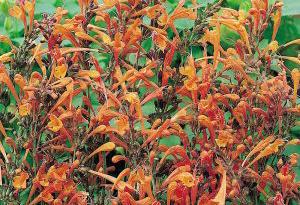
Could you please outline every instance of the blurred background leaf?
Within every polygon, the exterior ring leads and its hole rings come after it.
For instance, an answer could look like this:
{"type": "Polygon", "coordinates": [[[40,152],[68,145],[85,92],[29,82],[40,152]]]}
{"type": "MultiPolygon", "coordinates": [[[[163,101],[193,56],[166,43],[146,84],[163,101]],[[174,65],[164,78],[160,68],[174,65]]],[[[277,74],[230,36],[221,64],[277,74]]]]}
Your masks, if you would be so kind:
{"type": "Polygon", "coordinates": [[[289,16],[294,15],[300,17],[300,2],[297,0],[283,0],[284,4],[283,11],[283,15],[285,16],[289,16]]]}

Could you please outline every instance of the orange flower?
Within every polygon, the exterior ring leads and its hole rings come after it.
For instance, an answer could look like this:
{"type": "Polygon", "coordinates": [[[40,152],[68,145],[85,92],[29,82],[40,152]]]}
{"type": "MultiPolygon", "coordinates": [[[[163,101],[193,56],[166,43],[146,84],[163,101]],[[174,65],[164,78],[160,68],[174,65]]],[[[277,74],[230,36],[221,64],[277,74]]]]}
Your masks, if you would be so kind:
{"type": "Polygon", "coordinates": [[[25,1],[25,3],[24,8],[27,13],[28,13],[29,19],[29,34],[32,31],[33,27],[34,18],[35,4],[35,0],[31,1],[33,2],[27,1],[25,1]]]}
{"type": "Polygon", "coordinates": [[[295,153],[291,155],[290,154],[290,158],[289,161],[292,166],[297,166],[298,161],[299,157],[299,154],[295,153]]]}
{"type": "Polygon", "coordinates": [[[273,143],[269,144],[265,149],[261,151],[258,155],[251,163],[246,166],[249,167],[254,163],[260,159],[264,157],[268,156],[275,153],[279,151],[279,147],[285,144],[284,140],[282,139],[276,139],[273,143]]]}
{"type": "Polygon", "coordinates": [[[95,78],[99,78],[100,77],[100,73],[98,71],[94,70],[81,70],[78,72],[78,76],[81,77],[85,77],[87,76],[93,79],[95,78]]]}
{"type": "Polygon", "coordinates": [[[185,0],[180,0],[173,12],[172,12],[169,16],[165,10],[161,10],[163,14],[159,17],[158,22],[160,25],[165,26],[165,30],[169,27],[171,28],[177,37],[179,37],[179,35],[176,28],[174,24],[174,21],[177,19],[181,19],[185,18],[189,19],[194,20],[197,18],[197,13],[190,8],[184,8],[185,0]]]}
{"type": "Polygon", "coordinates": [[[53,131],[54,132],[58,132],[63,126],[63,124],[61,120],[54,115],[52,113],[49,118],[50,120],[50,121],[47,126],[49,130],[53,131]]]}
{"type": "Polygon", "coordinates": [[[16,74],[14,78],[15,83],[22,89],[24,88],[24,87],[27,83],[24,77],[19,74],[16,74]]]}
{"type": "Polygon", "coordinates": [[[218,64],[218,57],[220,57],[220,35],[221,37],[220,30],[220,24],[217,20],[216,23],[214,25],[216,26],[216,30],[206,30],[205,34],[202,40],[202,41],[207,42],[205,41],[212,43],[214,47],[214,55],[213,59],[214,64],[213,68],[215,72],[216,69],[218,64]]]}
{"type": "Polygon", "coordinates": [[[103,0],[104,5],[108,7],[109,8],[110,8],[117,4],[118,2],[119,4],[119,0],[103,0]]]}
{"type": "Polygon", "coordinates": [[[53,201],[53,205],[63,205],[62,201],[60,200],[62,199],[56,199],[53,201]]]}
{"type": "Polygon", "coordinates": [[[14,5],[13,7],[9,9],[9,14],[13,17],[18,18],[16,19],[22,20],[24,28],[24,32],[26,35],[27,31],[27,23],[26,16],[25,12],[24,5],[19,5],[21,6],[14,5]]]}
{"type": "Polygon", "coordinates": [[[143,132],[144,130],[144,119],[142,111],[141,103],[138,94],[134,92],[129,92],[131,93],[127,93],[124,97],[124,99],[130,103],[130,111],[133,112],[135,110],[139,119],[141,123],[141,128],[143,132]]]}
{"type": "Polygon", "coordinates": [[[57,167],[55,166],[51,166],[48,171],[47,174],[47,176],[48,178],[60,181],[62,181],[66,180],[66,176],[67,172],[69,169],[68,165],[67,164],[63,164],[57,167]]]}
{"type": "Polygon", "coordinates": [[[258,143],[251,151],[246,157],[243,163],[242,162],[242,167],[243,167],[246,161],[252,156],[256,153],[262,150],[263,149],[269,144],[273,141],[274,141],[274,136],[270,135],[272,136],[269,136],[263,140],[258,143]]]}
{"type": "Polygon", "coordinates": [[[112,142],[108,142],[102,145],[93,152],[87,157],[84,159],[83,163],[84,163],[89,159],[96,154],[100,152],[108,152],[112,151],[115,147],[115,144],[112,142]]]}
{"type": "Polygon", "coordinates": [[[14,17],[18,19],[20,19],[22,14],[22,11],[20,7],[16,5],[14,6],[9,10],[9,14],[14,17]]]}
{"type": "Polygon", "coordinates": [[[167,43],[170,43],[168,39],[166,38],[167,37],[157,32],[153,32],[153,39],[156,44],[159,48],[160,50],[164,51],[167,46],[167,43]]]}
{"type": "Polygon", "coordinates": [[[40,185],[45,186],[43,187],[49,186],[49,183],[48,178],[46,174],[40,174],[39,178],[38,176],[38,181],[40,185]]]}
{"type": "Polygon", "coordinates": [[[178,183],[174,181],[172,182],[168,185],[167,192],[167,205],[170,205],[171,203],[171,199],[173,199],[175,190],[177,188],[178,184],[178,183]]]}
{"type": "Polygon", "coordinates": [[[26,181],[29,177],[28,173],[23,171],[19,173],[19,175],[14,177],[13,180],[13,185],[15,189],[25,189],[26,187],[26,181]]]}
{"type": "Polygon", "coordinates": [[[229,132],[224,130],[220,130],[219,132],[218,139],[216,139],[216,142],[219,147],[227,147],[225,146],[229,145],[233,143],[233,135],[229,132]]]}
{"type": "Polygon", "coordinates": [[[68,11],[62,8],[62,7],[58,7],[57,6],[56,11],[54,15],[56,19],[57,22],[59,23],[63,16],[69,13],[68,12],[68,11]]]}
{"type": "Polygon", "coordinates": [[[67,68],[65,64],[58,66],[54,68],[54,76],[59,79],[63,78],[65,77],[67,72],[67,68]]]}
{"type": "Polygon", "coordinates": [[[204,115],[199,115],[198,118],[198,122],[199,122],[201,126],[208,128],[208,129],[210,133],[212,141],[213,140],[215,140],[215,132],[213,124],[209,117],[208,117],[204,115]]]}
{"type": "Polygon", "coordinates": [[[71,194],[72,194],[72,192],[76,191],[76,185],[74,181],[72,180],[68,180],[64,182],[63,185],[63,189],[61,193],[62,196],[67,196],[71,194]]]}
{"type": "Polygon", "coordinates": [[[198,90],[197,89],[198,85],[197,87],[198,78],[196,74],[196,69],[194,65],[194,61],[192,56],[189,56],[188,60],[188,64],[184,67],[181,67],[179,71],[180,71],[181,74],[187,76],[188,79],[184,81],[184,84],[187,90],[192,91],[198,90]]]}
{"type": "MultiPolygon", "coordinates": [[[[109,181],[113,183],[114,183],[118,180],[114,177],[110,176],[109,175],[98,172],[91,170],[89,170],[89,174],[90,173],[94,175],[96,175],[109,181]]],[[[116,189],[118,189],[120,191],[124,191],[125,188],[127,188],[131,190],[135,190],[130,184],[125,182],[121,180],[120,179],[116,185],[116,189]]]]}
{"type": "Polygon", "coordinates": [[[297,93],[299,85],[300,77],[300,70],[298,69],[293,69],[291,73],[291,76],[294,84],[293,97],[293,101],[295,105],[296,103],[297,97],[297,93]]]}
{"type": "Polygon", "coordinates": [[[47,203],[51,203],[53,201],[53,197],[51,193],[47,190],[44,191],[37,197],[41,199],[39,200],[41,200],[47,203]]]}
{"type": "Polygon", "coordinates": [[[213,202],[217,203],[219,205],[225,205],[226,197],[226,171],[222,165],[220,163],[218,169],[218,170],[222,175],[222,179],[220,188],[217,194],[212,201],[213,202]]]}
{"type": "Polygon", "coordinates": [[[252,8],[248,11],[223,8],[221,1],[206,5],[197,0],[179,0],[174,4],[169,4],[166,0],[156,1],[130,0],[78,0],[80,12],[75,14],[59,7],[52,16],[45,15],[42,21],[34,20],[36,0],[18,0],[8,13],[24,23],[25,44],[15,46],[8,37],[0,34],[0,41],[12,49],[0,56],[0,91],[10,92],[7,96],[16,98],[17,105],[3,110],[16,115],[13,129],[18,129],[19,121],[33,119],[30,135],[23,144],[17,143],[5,133],[13,127],[8,122],[0,123],[0,135],[4,136],[5,146],[0,142],[0,151],[4,161],[0,160],[0,185],[8,186],[12,184],[16,193],[31,185],[26,204],[33,205],[44,203],[57,205],[68,204],[86,205],[95,197],[95,193],[78,192],[77,187],[81,180],[85,190],[96,185],[105,194],[104,201],[112,199],[112,204],[140,205],[181,204],[213,204],[226,205],[226,200],[238,204],[242,198],[248,198],[241,190],[246,181],[257,182],[257,187],[252,190],[256,196],[282,203],[297,193],[300,184],[296,182],[294,169],[298,162],[298,154],[291,154],[285,159],[281,154],[287,146],[300,144],[300,139],[281,138],[295,122],[287,119],[300,114],[300,106],[296,106],[300,75],[299,68],[290,72],[284,65],[285,59],[300,64],[300,58],[277,55],[278,51],[293,44],[300,44],[300,38],[282,46],[275,41],[282,14],[282,3],[278,1],[269,6],[269,0],[251,0],[252,8]],[[241,38],[228,48],[223,49],[221,27],[228,28],[241,38]],[[272,39],[267,46],[261,47],[264,32],[273,16],[274,22],[272,39]],[[14,161],[20,167],[11,178],[7,169],[14,161]],[[186,19],[196,25],[191,29],[180,27],[180,20],[186,19]],[[279,63],[275,76],[269,71],[274,60],[279,63]],[[117,177],[112,177],[120,164],[124,167],[117,177]],[[294,90],[289,85],[290,75],[294,84],[294,90]],[[23,55],[27,58],[20,63],[17,59],[23,55]],[[279,155],[278,160],[272,161],[273,155],[279,155]],[[6,154],[7,145],[13,148],[6,154]],[[35,155],[36,148],[40,152],[35,155]]]}
{"type": "Polygon", "coordinates": [[[171,180],[176,181],[177,181],[177,180],[181,182],[184,186],[188,187],[192,187],[193,186],[195,182],[194,182],[195,180],[192,174],[188,172],[184,172],[182,173],[181,173],[177,175],[171,180]]]}
{"type": "Polygon", "coordinates": [[[16,91],[12,82],[10,79],[8,72],[7,72],[5,67],[3,63],[2,64],[0,60],[0,82],[6,84],[9,89],[19,105],[20,103],[20,99],[19,99],[17,91],[16,91]]]}
{"type": "Polygon", "coordinates": [[[117,130],[118,130],[120,135],[122,136],[129,130],[129,126],[128,117],[124,116],[120,116],[118,120],[116,120],[117,130]]]}
{"type": "Polygon", "coordinates": [[[112,157],[112,161],[113,163],[117,163],[123,160],[126,162],[130,161],[129,160],[128,158],[122,155],[116,155],[112,157]]]}
{"type": "Polygon", "coordinates": [[[116,180],[113,185],[111,189],[113,191],[118,183],[120,181],[125,177],[129,175],[130,174],[130,170],[131,169],[127,168],[125,169],[120,173],[116,179],[116,180]]]}
{"type": "Polygon", "coordinates": [[[9,53],[6,53],[0,56],[0,62],[5,63],[12,61],[11,54],[12,56],[12,52],[7,52],[9,53]]]}
{"type": "Polygon", "coordinates": [[[89,41],[93,42],[99,45],[99,46],[103,46],[98,42],[100,41],[98,41],[94,38],[83,32],[76,32],[75,34],[78,38],[89,41]]]}
{"type": "Polygon", "coordinates": [[[169,175],[165,181],[163,182],[162,187],[164,187],[173,182],[177,180],[173,180],[176,176],[182,173],[189,173],[187,172],[191,171],[191,167],[187,165],[185,166],[181,166],[177,168],[170,174],[169,175]]]}
{"type": "Polygon", "coordinates": [[[274,19],[273,32],[272,37],[272,41],[274,41],[276,37],[280,24],[281,20],[282,12],[283,3],[282,2],[278,2],[277,4],[276,2],[277,9],[278,9],[274,15],[273,14],[274,19]]]}
{"type": "Polygon", "coordinates": [[[102,29],[98,27],[90,24],[89,26],[88,24],[88,28],[97,33],[97,35],[95,37],[102,40],[102,42],[106,44],[106,45],[110,45],[110,46],[112,45],[112,41],[110,37],[110,36],[100,30],[102,29]]]}
{"type": "Polygon", "coordinates": [[[31,111],[31,105],[28,103],[27,103],[20,105],[19,110],[20,117],[21,116],[23,117],[29,115],[31,111]]]}

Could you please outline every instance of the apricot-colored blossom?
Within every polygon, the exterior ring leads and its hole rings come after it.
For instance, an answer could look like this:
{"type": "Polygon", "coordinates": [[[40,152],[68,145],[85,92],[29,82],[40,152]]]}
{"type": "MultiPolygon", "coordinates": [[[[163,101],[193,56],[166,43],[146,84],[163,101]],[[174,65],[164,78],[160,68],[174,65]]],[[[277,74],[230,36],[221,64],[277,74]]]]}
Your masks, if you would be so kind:
{"type": "Polygon", "coordinates": [[[19,110],[20,117],[21,116],[23,117],[29,115],[31,111],[31,105],[28,103],[27,103],[20,105],[19,110]]]}
{"type": "Polygon", "coordinates": [[[183,75],[187,76],[188,79],[184,81],[184,83],[187,89],[191,91],[193,90],[197,90],[197,84],[198,78],[196,74],[196,70],[194,65],[194,61],[192,57],[190,56],[188,61],[188,65],[187,65],[184,67],[180,68],[180,73],[183,75]]]}
{"type": "Polygon", "coordinates": [[[29,177],[28,173],[23,171],[21,171],[18,175],[13,178],[13,185],[15,189],[25,189],[26,187],[26,182],[29,177]]]}
{"type": "Polygon", "coordinates": [[[220,147],[227,147],[227,145],[229,145],[233,143],[234,138],[230,132],[226,131],[223,131],[223,130],[219,132],[218,137],[216,140],[217,145],[220,147]]]}
{"type": "Polygon", "coordinates": [[[65,77],[67,72],[67,68],[66,65],[62,64],[64,65],[60,65],[54,68],[54,76],[59,79],[63,78],[65,77]]]}
{"type": "Polygon", "coordinates": [[[63,126],[63,124],[61,120],[54,115],[52,113],[49,117],[50,121],[47,126],[49,130],[50,130],[54,132],[58,132],[63,126]]]}

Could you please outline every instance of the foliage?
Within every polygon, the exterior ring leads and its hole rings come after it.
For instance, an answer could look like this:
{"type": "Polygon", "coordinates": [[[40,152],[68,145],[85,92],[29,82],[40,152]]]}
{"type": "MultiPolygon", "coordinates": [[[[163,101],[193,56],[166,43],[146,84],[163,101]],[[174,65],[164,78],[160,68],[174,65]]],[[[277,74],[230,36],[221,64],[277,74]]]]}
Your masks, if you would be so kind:
{"type": "Polygon", "coordinates": [[[299,34],[299,28],[293,27],[298,20],[285,15],[296,14],[298,3],[294,3],[294,11],[287,10],[281,1],[256,0],[246,1],[230,0],[226,1],[176,0],[161,1],[123,0],[82,0],[50,1],[21,0],[14,2],[2,1],[0,20],[5,27],[0,27],[0,83],[0,132],[3,137],[0,143],[0,199],[2,204],[69,204],[121,204],[126,205],[193,204],[291,204],[300,202],[299,183],[296,173],[300,141],[295,130],[300,112],[298,93],[300,77],[298,52],[300,40],[291,34],[299,34]]]}

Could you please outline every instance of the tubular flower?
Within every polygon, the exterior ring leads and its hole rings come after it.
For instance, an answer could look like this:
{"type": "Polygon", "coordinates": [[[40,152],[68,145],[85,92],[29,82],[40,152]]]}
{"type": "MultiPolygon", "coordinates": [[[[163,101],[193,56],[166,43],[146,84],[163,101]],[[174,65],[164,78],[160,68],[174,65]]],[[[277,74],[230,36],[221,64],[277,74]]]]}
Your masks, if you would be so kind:
{"type": "Polygon", "coordinates": [[[190,56],[188,61],[188,65],[187,65],[184,67],[180,68],[180,73],[183,75],[187,76],[188,79],[184,81],[184,83],[187,89],[188,90],[192,91],[193,90],[197,90],[197,86],[198,78],[196,75],[196,70],[194,66],[194,62],[192,57],[190,56]]]}
{"type": "Polygon", "coordinates": [[[52,113],[49,118],[50,120],[50,121],[47,126],[49,130],[53,131],[54,132],[58,132],[63,126],[63,124],[61,120],[54,115],[52,113]]]}
{"type": "Polygon", "coordinates": [[[66,76],[67,70],[66,64],[65,66],[64,64],[59,66],[58,66],[54,68],[54,76],[59,79],[64,78],[66,76]]]}
{"type": "Polygon", "coordinates": [[[25,116],[29,115],[31,111],[31,105],[28,103],[27,103],[20,105],[19,110],[20,117],[21,115],[22,117],[25,116]]]}
{"type": "Polygon", "coordinates": [[[219,132],[218,139],[216,139],[216,142],[219,147],[227,147],[227,145],[229,145],[233,143],[234,138],[230,132],[226,131],[223,131],[223,130],[219,132]]]}
{"type": "Polygon", "coordinates": [[[28,173],[26,172],[21,171],[18,175],[13,178],[13,185],[15,189],[25,189],[26,187],[26,182],[29,177],[28,173]]]}

